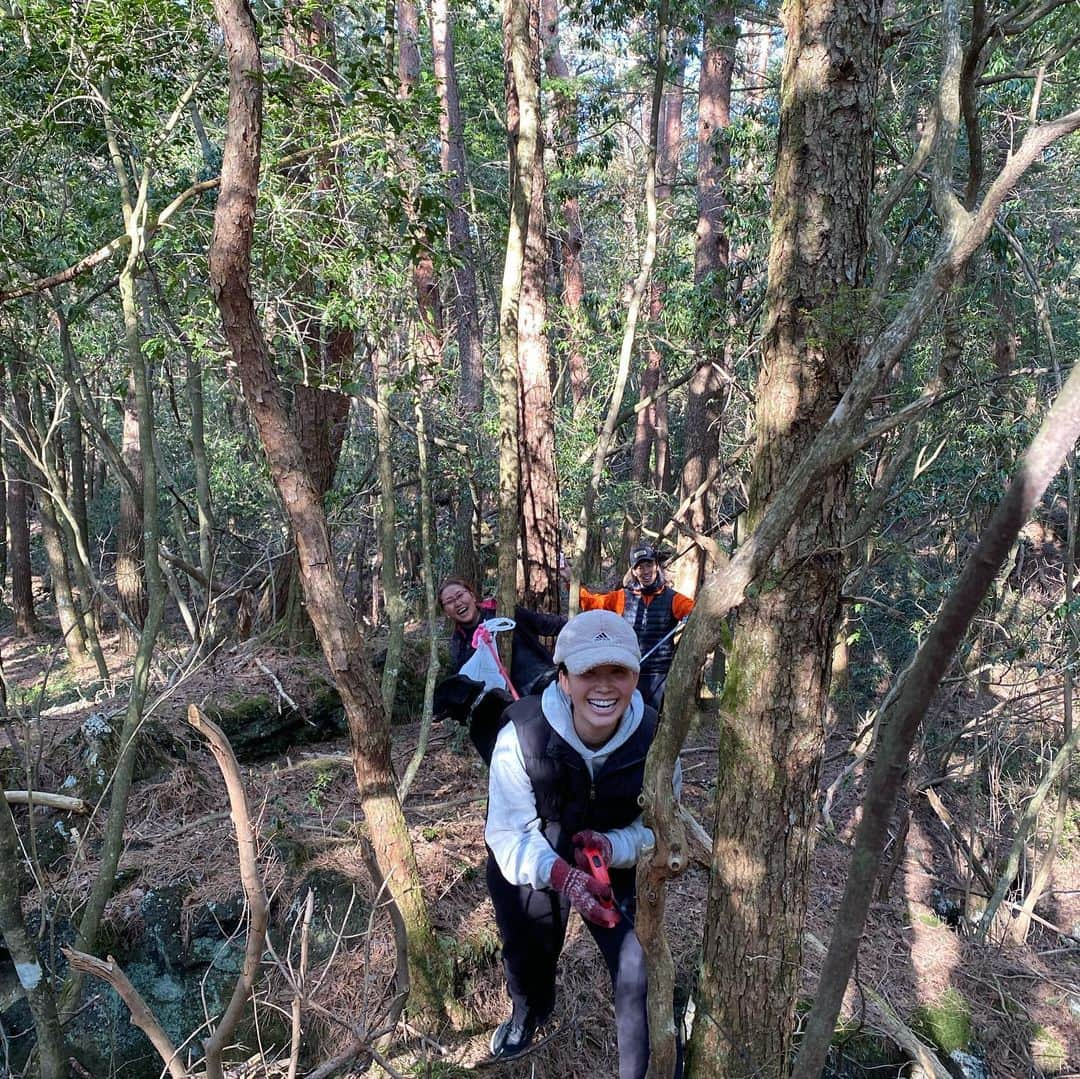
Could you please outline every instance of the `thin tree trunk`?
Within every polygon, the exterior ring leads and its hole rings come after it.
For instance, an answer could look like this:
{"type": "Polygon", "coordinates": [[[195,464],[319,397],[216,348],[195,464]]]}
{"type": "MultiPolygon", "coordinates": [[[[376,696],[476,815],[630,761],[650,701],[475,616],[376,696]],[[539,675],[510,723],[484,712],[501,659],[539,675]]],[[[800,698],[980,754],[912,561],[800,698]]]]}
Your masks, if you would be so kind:
{"type": "MultiPolygon", "coordinates": [[[[120,604],[133,626],[142,628],[147,614],[147,599],[143,570],[145,557],[143,521],[143,499],[121,484],[119,496],[119,520],[117,540],[116,582],[120,604]]],[[[124,463],[136,482],[136,491],[141,492],[144,483],[143,468],[144,455],[139,440],[139,428],[134,386],[134,375],[130,375],[123,415],[122,442],[121,452],[124,463]]],[[[122,650],[129,653],[136,649],[139,637],[127,622],[120,622],[119,637],[122,650]]],[[[136,337],[129,347],[139,348],[137,322],[132,327],[136,337]]],[[[132,282],[132,302],[134,302],[134,286],[132,282]]]]}
{"type": "MultiPolygon", "coordinates": [[[[131,377],[130,389],[137,426],[137,444],[144,450],[140,475],[142,494],[143,547],[145,555],[145,616],[138,635],[127,706],[119,739],[120,750],[112,779],[109,807],[99,854],[100,865],[81,915],[75,942],[76,951],[94,952],[104,908],[115,887],[116,871],[124,845],[124,828],[135,763],[135,742],[142,724],[153,652],[162,618],[166,592],[159,565],[159,515],[153,403],[147,369],[139,346],[135,270],[141,260],[145,241],[145,212],[149,173],[143,170],[136,201],[129,201],[124,186],[125,219],[130,242],[129,254],[120,274],[120,288],[131,377]]],[[[75,1012],[84,975],[73,971],[64,992],[62,1014],[66,1019],[75,1012]]]]}
{"type": "MultiPolygon", "coordinates": [[[[6,477],[7,467],[6,463],[8,450],[5,430],[0,426],[0,584],[6,584],[8,567],[7,514],[7,496],[8,482],[6,477]]],[[[4,391],[2,373],[0,371],[0,411],[4,406],[4,391]]]]}
{"type": "MultiPolygon", "coordinates": [[[[77,397],[72,393],[68,402],[68,449],[70,465],[70,480],[68,498],[84,546],[89,549],[89,529],[87,511],[87,479],[86,456],[84,448],[81,412],[77,397]]],[[[60,342],[65,384],[70,386],[74,379],[75,350],[71,337],[67,313],[58,296],[53,296],[53,310],[60,342]]],[[[88,605],[90,597],[85,597],[84,603],[88,605]]]]}
{"type": "MultiPolygon", "coordinates": [[[[483,405],[483,362],[478,299],[467,200],[466,158],[448,0],[431,0],[431,28],[434,72],[440,107],[440,163],[446,178],[448,204],[448,242],[453,261],[453,290],[451,301],[460,369],[459,405],[462,415],[463,434],[472,443],[476,436],[475,424],[483,405]]],[[[479,563],[474,537],[474,524],[478,511],[472,495],[474,483],[462,484],[456,514],[454,568],[466,580],[479,580],[479,563]]]]}
{"type": "MultiPolygon", "coordinates": [[[[706,536],[711,531],[717,497],[713,488],[720,471],[719,449],[722,417],[726,402],[725,385],[717,368],[730,369],[725,329],[731,322],[727,306],[727,275],[729,256],[724,186],[729,172],[731,88],[738,34],[733,8],[727,4],[709,8],[704,16],[703,45],[699,82],[697,146],[697,224],[695,234],[694,284],[709,299],[710,331],[705,343],[707,363],[698,368],[689,386],[684,427],[686,441],[679,490],[680,503],[688,506],[682,520],[693,536],[706,536]]],[[[684,594],[695,595],[704,577],[707,561],[707,548],[697,542],[678,561],[674,586],[684,594]]]]}
{"type": "MultiPolygon", "coordinates": [[[[575,417],[579,414],[587,397],[590,380],[585,344],[588,331],[587,316],[584,305],[585,287],[582,254],[584,236],[576,186],[568,183],[561,205],[563,224],[559,237],[559,251],[562,274],[562,313],[565,324],[570,391],[575,417]]],[[[557,84],[554,91],[556,159],[572,163],[578,152],[577,98],[566,86],[557,84]]],[[[542,0],[541,33],[547,74],[550,79],[568,81],[571,74],[560,49],[558,0],[542,0]]]]}
{"type": "MultiPolygon", "coordinates": [[[[648,403],[637,412],[631,459],[631,479],[642,488],[658,492],[665,490],[668,484],[667,444],[661,433],[667,430],[667,396],[655,394],[663,378],[663,355],[651,336],[643,354],[639,401],[648,403]]],[[[665,90],[662,101],[657,144],[657,178],[656,187],[658,250],[664,250],[669,242],[672,197],[679,167],[682,139],[683,83],[686,61],[686,38],[680,34],[672,47],[672,84],[665,90]]],[[[655,276],[649,286],[649,326],[659,326],[664,310],[664,285],[655,276]]],[[[627,515],[624,525],[624,549],[629,550],[636,542],[648,518],[640,512],[627,515]]]]}
{"type": "Polygon", "coordinates": [[[377,444],[377,462],[380,490],[379,537],[380,554],[380,581],[384,599],[388,624],[387,649],[381,678],[381,694],[384,712],[388,718],[392,717],[403,648],[406,616],[406,606],[398,576],[398,539],[396,503],[394,484],[390,405],[390,377],[386,352],[382,347],[376,347],[371,355],[376,397],[374,412],[377,444]]]}
{"type": "Polygon", "coordinates": [[[518,595],[518,551],[521,477],[520,418],[519,316],[534,182],[541,135],[539,85],[534,67],[535,53],[532,40],[534,0],[507,0],[503,10],[504,66],[510,170],[510,221],[505,255],[499,317],[499,477],[498,522],[498,609],[512,612],[518,595]]]}
{"type": "MultiPolygon", "coordinates": [[[[10,537],[9,558],[11,577],[11,599],[16,637],[35,635],[40,628],[34,610],[30,545],[27,480],[30,465],[25,456],[16,446],[9,446],[4,458],[7,519],[10,537]]],[[[15,376],[9,360],[9,376],[15,376]]]]}
{"type": "MultiPolygon", "coordinates": [[[[71,661],[78,666],[86,664],[89,658],[81,617],[74,600],[62,531],[50,492],[48,473],[41,471],[38,476],[41,486],[41,497],[37,500],[43,541],[49,565],[59,626],[71,661]]],[[[51,447],[45,444],[46,425],[40,386],[36,381],[32,389],[33,407],[26,392],[15,392],[14,397],[17,418],[24,431],[28,443],[33,445],[40,460],[44,463],[44,454],[53,452],[51,447]]]]}
{"type": "Polygon", "coordinates": [[[403,803],[426,754],[433,718],[433,698],[438,675],[438,635],[437,628],[438,610],[434,577],[431,481],[429,462],[429,436],[427,431],[423,397],[424,380],[421,376],[416,385],[415,413],[420,493],[420,540],[422,573],[428,628],[429,652],[420,727],[416,748],[398,788],[398,797],[403,803]]]}
{"type": "Polygon", "coordinates": [[[396,794],[388,728],[359,633],[344,595],[320,497],[311,481],[297,441],[288,424],[278,381],[269,363],[250,289],[250,257],[258,185],[261,132],[261,60],[251,11],[242,0],[215,0],[215,13],[223,31],[229,59],[229,107],[220,192],[210,253],[210,278],[226,336],[278,490],[296,535],[302,581],[310,616],[341,697],[349,726],[358,791],[378,862],[407,928],[411,984],[421,1011],[437,1015],[447,1002],[438,949],[422,891],[408,830],[396,794]]]}
{"type": "Polygon", "coordinates": [[[32,1017],[41,1079],[66,1079],[69,1073],[67,1049],[57,1013],[56,1000],[48,973],[41,966],[35,941],[29,935],[23,918],[18,887],[23,875],[19,862],[20,842],[11,810],[6,800],[0,797],[0,934],[17,972],[32,1017]]]}
{"type": "Polygon", "coordinates": [[[657,147],[660,113],[667,59],[669,3],[661,0],[656,27],[656,65],[650,111],[649,136],[646,153],[645,197],[646,209],[646,237],[639,270],[629,301],[616,374],[605,421],[598,438],[589,480],[584,492],[582,506],[575,535],[570,584],[570,610],[573,615],[578,609],[580,587],[587,561],[586,554],[589,536],[592,532],[595,506],[618,421],[635,341],[640,310],[646,295],[657,248],[658,219],[656,199],[657,147]]]}
{"type": "MultiPolygon", "coordinates": [[[[793,1079],[815,1079],[821,1072],[862,934],[897,792],[908,770],[911,749],[930,702],[966,634],[979,605],[1000,570],[1019,533],[1080,434],[1080,370],[1076,368],[1024,456],[1013,479],[909,667],[889,695],[890,700],[879,719],[878,747],[863,799],[845,892],[834,922],[834,933],[822,970],[793,1079]]],[[[1077,739],[1074,731],[1071,744],[1066,742],[1042,784],[1047,790],[1077,739]]],[[[979,931],[984,933],[993,911],[988,907],[979,931]]]]}

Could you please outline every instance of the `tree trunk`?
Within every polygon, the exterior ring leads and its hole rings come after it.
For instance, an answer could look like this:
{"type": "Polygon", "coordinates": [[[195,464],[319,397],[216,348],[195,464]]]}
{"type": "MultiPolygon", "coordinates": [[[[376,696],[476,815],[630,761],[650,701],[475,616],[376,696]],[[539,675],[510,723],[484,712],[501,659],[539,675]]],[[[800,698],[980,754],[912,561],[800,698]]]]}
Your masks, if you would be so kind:
{"type": "Polygon", "coordinates": [[[396,794],[388,728],[359,633],[343,593],[321,500],[311,479],[297,439],[289,426],[277,378],[271,367],[251,296],[250,257],[258,183],[262,101],[260,56],[251,11],[242,0],[215,0],[215,12],[224,34],[229,60],[229,107],[220,192],[209,259],[211,283],[227,339],[279,493],[296,536],[301,577],[309,613],[345,709],[360,800],[380,868],[406,925],[411,983],[420,1009],[437,1015],[447,1000],[438,949],[422,892],[408,830],[396,794]]]}
{"type": "MultiPolygon", "coordinates": [[[[84,449],[81,413],[77,399],[73,393],[67,402],[68,414],[68,448],[70,465],[69,503],[84,547],[88,550],[90,546],[87,507],[87,480],[86,457],[84,449]]],[[[74,365],[75,353],[66,312],[58,297],[54,299],[53,307],[61,348],[65,383],[70,385],[75,377],[74,365]]],[[[91,598],[87,595],[84,599],[84,606],[88,606],[91,598]]]]}
{"type": "MultiPolygon", "coordinates": [[[[724,186],[727,180],[730,158],[729,128],[732,79],[738,33],[733,7],[720,4],[705,13],[698,101],[697,162],[697,224],[695,234],[694,284],[708,298],[709,330],[705,342],[705,358],[711,361],[697,369],[689,387],[684,428],[686,441],[679,490],[679,506],[685,506],[682,519],[692,535],[706,536],[712,531],[716,504],[714,485],[720,470],[719,452],[722,416],[725,404],[725,384],[716,368],[729,369],[725,327],[729,324],[727,276],[729,253],[724,186]]],[[[674,586],[684,594],[695,595],[702,581],[707,563],[706,548],[696,543],[678,561],[674,586]]]]}
{"type": "MultiPolygon", "coordinates": [[[[142,627],[147,613],[147,600],[144,579],[143,500],[140,494],[143,486],[143,455],[139,440],[139,430],[133,375],[130,375],[123,416],[122,443],[122,455],[124,463],[136,481],[138,493],[134,493],[124,484],[120,485],[119,502],[120,506],[117,545],[116,580],[120,605],[135,627],[142,627]]],[[[134,652],[138,642],[138,635],[126,622],[120,621],[119,636],[122,651],[129,653],[134,652]]],[[[134,330],[137,346],[137,321],[134,330]]]]}
{"type": "MultiPolygon", "coordinates": [[[[820,1074],[863,931],[880,860],[900,785],[908,772],[911,749],[933,695],[951,663],[988,588],[992,585],[1019,533],[1080,434],[1080,368],[1075,368],[1027,452],[915,657],[891,692],[879,718],[880,739],[862,804],[848,878],[805,1035],[804,1046],[793,1074],[796,1079],[812,1079],[820,1074]]],[[[1072,743],[1065,743],[1043,781],[1043,793],[1048,790],[1054,769],[1065,766],[1072,743]]],[[[984,934],[993,910],[988,906],[978,932],[984,934]]]]}
{"type": "MultiPolygon", "coordinates": [[[[483,405],[483,361],[478,298],[467,201],[466,157],[448,0],[432,0],[431,21],[434,72],[440,107],[440,164],[446,176],[448,204],[448,242],[453,261],[453,291],[451,302],[460,370],[459,406],[461,411],[463,433],[471,445],[476,436],[475,424],[483,405]]],[[[479,507],[474,505],[472,482],[461,485],[456,517],[455,571],[467,580],[479,580],[478,555],[474,541],[474,523],[479,507]]]]}
{"type": "MultiPolygon", "coordinates": [[[[547,316],[546,280],[549,260],[545,207],[544,147],[542,130],[537,131],[526,245],[520,292],[517,333],[518,379],[520,387],[519,439],[521,488],[521,554],[523,569],[522,603],[529,608],[556,612],[559,607],[560,578],[557,571],[560,546],[558,500],[559,489],[555,457],[555,427],[548,340],[545,328],[547,316]]],[[[540,66],[539,6],[530,6],[530,71],[539,94],[540,66]]]]}
{"type": "Polygon", "coordinates": [[[649,137],[646,148],[646,168],[644,192],[646,208],[646,232],[639,270],[630,295],[616,373],[606,416],[597,441],[589,481],[585,489],[575,535],[570,585],[570,612],[576,614],[583,571],[588,565],[586,554],[590,536],[594,534],[593,523],[594,509],[618,422],[635,342],[641,306],[646,296],[657,248],[658,218],[656,198],[657,146],[661,105],[666,71],[669,3],[661,0],[656,22],[656,63],[650,108],[649,137]]]}
{"type": "MultiPolygon", "coordinates": [[[[691,1065],[694,1075],[782,1076],[790,1058],[799,972],[830,661],[842,578],[842,527],[850,470],[841,467],[826,479],[816,502],[790,530],[773,557],[760,591],[742,608],[728,664],[712,865],[691,1065]]],[[[757,521],[833,410],[857,365],[857,291],[863,279],[872,166],[873,109],[881,18],[879,0],[811,1],[786,8],[787,34],[762,365],[757,394],[758,436],[750,487],[750,520],[757,521]]]]}
{"type": "MultiPolygon", "coordinates": [[[[27,478],[29,474],[29,462],[16,446],[10,445],[4,458],[7,518],[10,536],[9,555],[11,578],[11,599],[16,637],[35,635],[40,628],[34,610],[31,560],[27,478]]],[[[11,391],[14,395],[14,372],[9,361],[9,375],[12,379],[11,391]]]]}
{"type": "MultiPolygon", "coordinates": [[[[143,209],[149,184],[149,172],[143,169],[136,203],[130,204],[126,186],[121,184],[127,231],[130,238],[129,253],[119,277],[127,351],[130,364],[129,399],[136,426],[132,442],[143,449],[144,458],[136,463],[142,494],[138,515],[144,526],[139,545],[145,554],[145,612],[137,638],[127,706],[120,734],[120,752],[111,781],[109,805],[99,856],[100,865],[80,917],[75,949],[93,953],[105,906],[115,887],[117,867],[123,850],[128,801],[134,772],[136,740],[141,729],[153,653],[164,610],[165,594],[159,563],[159,510],[153,401],[147,369],[139,344],[135,270],[141,261],[144,248],[143,209]]],[[[63,995],[62,1017],[70,1018],[76,1008],[83,976],[73,970],[63,995]]],[[[119,156],[116,140],[106,120],[115,161],[119,156]]],[[[121,483],[122,492],[129,485],[121,483]]]]}
{"type": "MultiPolygon", "coordinates": [[[[79,667],[89,660],[86,640],[74,599],[63,537],[46,472],[37,469],[37,478],[41,485],[38,507],[43,543],[49,564],[58,621],[70,661],[79,667]]],[[[28,443],[32,445],[41,461],[44,454],[53,452],[52,447],[45,444],[44,413],[40,385],[35,384],[32,390],[34,398],[34,418],[40,422],[36,428],[32,419],[29,394],[24,390],[14,391],[13,396],[18,421],[28,443]]]]}
{"type": "MultiPolygon", "coordinates": [[[[7,495],[8,483],[6,477],[6,463],[8,452],[5,430],[0,426],[0,584],[6,585],[8,565],[7,514],[7,495]]],[[[0,409],[3,409],[3,378],[0,376],[0,409]]]]}
{"type": "Polygon", "coordinates": [[[499,435],[498,600],[500,611],[512,611],[519,593],[519,540],[521,501],[520,403],[519,318],[534,183],[541,138],[539,84],[533,35],[535,0],[507,0],[503,10],[504,67],[510,175],[510,220],[504,264],[499,319],[499,435]]]}
{"type": "MultiPolygon", "coordinates": [[[[561,205],[563,219],[558,241],[562,280],[562,314],[565,325],[567,362],[571,395],[575,417],[579,413],[587,396],[590,380],[585,345],[588,328],[584,305],[585,289],[582,259],[583,229],[575,184],[567,182],[561,205]]],[[[578,152],[577,98],[566,87],[557,85],[554,91],[556,158],[572,163],[578,152]]],[[[558,22],[559,17],[558,0],[542,0],[541,30],[547,76],[553,80],[569,80],[570,72],[560,49],[558,22]]]]}
{"type": "MultiPolygon", "coordinates": [[[[637,413],[631,460],[631,477],[642,489],[660,492],[668,486],[667,439],[660,436],[667,431],[667,396],[655,397],[663,376],[663,358],[659,345],[650,336],[647,347],[643,351],[639,401],[649,403],[637,413]]],[[[682,140],[683,81],[686,61],[686,37],[678,37],[672,46],[672,83],[664,92],[658,131],[656,200],[657,204],[658,251],[664,251],[669,242],[672,195],[678,172],[682,140]]],[[[628,550],[636,543],[648,516],[648,503],[626,517],[624,528],[624,549],[628,550]]],[[[649,289],[649,318],[651,326],[658,326],[663,316],[663,284],[655,275],[649,289]]]]}
{"type": "Polygon", "coordinates": [[[396,504],[394,485],[390,403],[391,391],[389,368],[385,349],[377,346],[372,353],[372,371],[376,400],[374,411],[377,445],[377,463],[380,491],[380,510],[378,518],[380,556],[380,577],[388,626],[387,644],[381,682],[381,695],[385,716],[392,717],[405,633],[406,606],[398,576],[398,537],[396,504]]]}
{"type": "Polygon", "coordinates": [[[20,842],[10,807],[4,798],[0,796],[0,934],[17,971],[32,1018],[41,1079],[65,1079],[68,1075],[67,1050],[57,1012],[55,995],[48,974],[41,966],[36,941],[29,935],[23,918],[18,887],[24,876],[19,861],[20,842]]]}

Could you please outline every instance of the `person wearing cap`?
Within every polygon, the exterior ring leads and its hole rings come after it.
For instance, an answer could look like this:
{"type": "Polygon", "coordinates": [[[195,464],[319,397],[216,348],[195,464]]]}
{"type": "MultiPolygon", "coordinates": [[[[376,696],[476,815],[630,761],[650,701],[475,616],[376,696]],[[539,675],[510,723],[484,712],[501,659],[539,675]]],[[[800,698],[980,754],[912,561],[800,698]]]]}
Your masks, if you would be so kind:
{"type": "Polygon", "coordinates": [[[582,610],[605,609],[620,615],[633,627],[643,657],[638,688],[646,702],[659,711],[662,704],[667,677],[675,652],[675,629],[693,610],[695,600],[669,587],[665,580],[657,550],[652,545],[642,544],[632,550],[630,556],[630,570],[623,588],[614,591],[594,593],[582,586],[580,590],[580,606],[582,610]]]}
{"type": "MultiPolygon", "coordinates": [[[[558,679],[540,695],[522,699],[509,707],[491,759],[486,837],[489,852],[487,881],[503,946],[503,965],[513,1012],[493,1033],[490,1046],[495,1059],[512,1059],[525,1051],[555,1005],[556,964],[562,948],[570,909],[576,909],[599,948],[612,979],[621,1079],[641,1079],[648,1065],[647,981],[644,955],[633,929],[636,861],[654,841],[642,818],[638,797],[642,789],[646,755],[656,729],[657,713],[645,704],[637,688],[641,651],[630,623],[614,612],[599,610],[578,614],[559,632],[554,651],[558,679]],[[610,886],[592,874],[588,852],[594,852],[610,875],[610,886]]],[[[674,790],[678,793],[682,777],[677,767],[674,790]]]]}

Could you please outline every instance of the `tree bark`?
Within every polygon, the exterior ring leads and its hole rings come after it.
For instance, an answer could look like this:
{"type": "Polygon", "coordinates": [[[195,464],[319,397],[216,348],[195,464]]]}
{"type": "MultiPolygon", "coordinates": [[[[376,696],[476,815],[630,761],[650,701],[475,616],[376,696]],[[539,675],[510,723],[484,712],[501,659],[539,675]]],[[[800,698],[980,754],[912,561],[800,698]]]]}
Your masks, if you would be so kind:
{"type": "Polygon", "coordinates": [[[215,0],[215,12],[224,34],[229,63],[229,107],[220,192],[209,259],[211,283],[227,339],[279,493],[296,536],[301,575],[308,611],[346,711],[359,796],[381,870],[407,927],[411,983],[419,1009],[436,1015],[447,1002],[438,950],[421,887],[408,830],[396,795],[388,726],[359,633],[343,593],[322,504],[287,418],[277,378],[271,367],[250,292],[251,249],[257,193],[262,120],[261,61],[252,14],[244,0],[215,0]]]}
{"type": "Polygon", "coordinates": [[[560,48],[558,23],[559,17],[558,0],[542,0],[541,31],[547,76],[554,82],[553,94],[555,113],[556,159],[570,165],[563,164],[565,192],[561,200],[562,224],[558,240],[562,282],[562,315],[565,325],[567,362],[574,415],[578,416],[587,397],[590,380],[585,344],[588,327],[584,304],[585,286],[582,252],[584,239],[576,182],[572,179],[578,147],[577,97],[561,81],[569,80],[570,72],[560,48]]]}
{"type": "MultiPolygon", "coordinates": [[[[667,395],[656,395],[663,377],[663,355],[650,334],[643,352],[639,401],[646,404],[637,413],[631,458],[631,478],[642,489],[659,492],[667,489],[669,477],[667,446],[667,395]]],[[[658,251],[662,252],[669,243],[672,196],[678,173],[682,140],[683,82],[686,64],[686,40],[684,35],[677,35],[673,47],[671,83],[664,92],[657,136],[657,178],[656,187],[658,251]]],[[[655,275],[649,289],[649,320],[651,326],[659,326],[664,311],[664,285],[655,275]]],[[[624,527],[624,549],[629,550],[636,542],[648,517],[643,505],[636,514],[627,516],[624,527]]]]}
{"type": "Polygon", "coordinates": [[[498,600],[500,611],[512,611],[518,596],[521,465],[519,334],[519,318],[536,161],[541,139],[539,84],[534,68],[535,52],[532,35],[535,0],[507,0],[503,12],[504,69],[510,174],[510,220],[504,264],[499,316],[499,429],[498,600]]]}
{"type": "MultiPolygon", "coordinates": [[[[478,298],[468,208],[465,145],[448,0],[432,0],[431,27],[434,72],[440,107],[440,163],[446,178],[448,204],[448,242],[453,261],[453,290],[451,301],[460,372],[459,406],[461,411],[463,432],[470,443],[475,437],[475,424],[483,406],[483,361],[478,298]]],[[[474,505],[472,482],[461,485],[456,517],[455,571],[466,580],[479,580],[479,565],[474,536],[474,522],[479,508],[474,505]]]]}
{"type": "Polygon", "coordinates": [[[64,1079],[68,1076],[67,1049],[58,1017],[54,992],[47,972],[41,965],[35,941],[28,934],[22,913],[18,885],[23,876],[18,862],[20,845],[15,823],[8,803],[0,797],[0,933],[16,970],[32,1017],[41,1079],[64,1079]]]}
{"type": "MultiPolygon", "coordinates": [[[[542,130],[537,129],[533,154],[533,170],[524,262],[522,269],[517,328],[518,383],[520,387],[519,444],[521,558],[523,567],[522,603],[532,609],[558,611],[560,586],[558,563],[560,544],[558,501],[559,489],[555,458],[554,411],[547,333],[547,274],[549,259],[545,206],[544,143],[542,130]]],[[[529,91],[539,97],[540,73],[539,5],[534,3],[529,10],[529,75],[535,84],[529,91]]]]}
{"type": "MultiPolygon", "coordinates": [[[[725,328],[730,322],[727,304],[727,273],[729,258],[725,192],[730,160],[729,138],[731,91],[738,31],[733,9],[729,4],[709,8],[704,17],[703,42],[699,82],[697,146],[697,223],[695,233],[694,284],[708,300],[710,330],[705,340],[705,358],[710,361],[698,368],[689,386],[684,429],[686,442],[679,482],[679,502],[687,506],[682,520],[693,536],[706,536],[712,531],[716,500],[713,486],[720,472],[719,446],[726,387],[717,368],[729,369],[725,328]]],[[[685,594],[695,595],[704,577],[708,552],[697,542],[679,558],[674,586],[685,594]]]]}
{"type": "Polygon", "coordinates": [[[122,650],[130,654],[137,648],[138,637],[133,627],[143,627],[147,612],[147,600],[143,572],[145,556],[143,537],[142,497],[144,456],[139,441],[139,429],[134,387],[134,376],[130,375],[123,416],[121,457],[137,485],[135,493],[121,483],[119,495],[119,520],[117,538],[116,582],[119,601],[131,624],[121,621],[119,628],[119,637],[122,650]]]}
{"type": "MultiPolygon", "coordinates": [[[[34,608],[32,578],[27,478],[29,474],[29,464],[24,455],[15,445],[7,447],[4,459],[4,469],[6,488],[6,505],[10,542],[8,550],[11,576],[11,599],[16,637],[23,637],[37,634],[39,627],[34,608]]],[[[8,375],[13,378],[15,373],[8,361],[8,375]]],[[[14,382],[10,391],[14,394],[14,382]]]]}
{"type": "Polygon", "coordinates": [[[646,149],[646,169],[644,193],[646,206],[646,236],[639,269],[629,300],[616,373],[606,416],[597,441],[589,481],[585,488],[575,536],[570,585],[570,611],[576,614],[580,587],[586,563],[588,540],[592,532],[594,509],[618,422],[636,337],[641,307],[646,296],[657,248],[658,220],[656,199],[657,143],[666,67],[669,26],[669,3],[661,0],[656,22],[656,64],[650,106],[649,137],[646,149]]]}
{"type": "MultiPolygon", "coordinates": [[[[847,983],[854,964],[898,791],[908,771],[911,747],[933,695],[951,663],[987,590],[997,576],[1019,533],[1080,434],[1080,371],[1077,367],[1072,374],[1022,460],[1013,479],[913,660],[891,692],[879,720],[879,744],[862,804],[848,878],[816,994],[793,1079],[813,1079],[820,1074],[847,983]]],[[[1072,745],[1065,743],[1054,763],[1060,770],[1072,745]]],[[[1052,768],[1043,781],[1048,790],[1052,768]]]]}
{"type": "MultiPolygon", "coordinates": [[[[53,500],[47,472],[39,470],[38,477],[41,487],[38,508],[43,542],[49,564],[58,622],[70,660],[77,666],[85,665],[89,659],[82,620],[74,599],[63,534],[53,500]]],[[[34,401],[31,417],[30,397],[25,391],[15,392],[14,397],[17,417],[29,444],[33,445],[40,461],[44,462],[44,454],[54,452],[52,447],[46,444],[44,412],[40,385],[36,383],[31,390],[34,401]]],[[[54,463],[54,472],[59,472],[54,463]]]]}
{"type": "MultiPolygon", "coordinates": [[[[848,494],[849,470],[839,467],[823,482],[815,508],[803,514],[776,551],[758,593],[743,606],[727,668],[713,854],[695,1027],[689,1055],[693,1075],[783,1076],[790,1057],[798,983],[829,672],[842,578],[843,520],[848,494]]],[[[807,1],[786,8],[787,34],[762,364],[756,407],[758,434],[750,486],[750,522],[758,520],[839,400],[857,364],[858,288],[863,280],[872,167],[873,112],[881,19],[879,0],[807,1]]]]}

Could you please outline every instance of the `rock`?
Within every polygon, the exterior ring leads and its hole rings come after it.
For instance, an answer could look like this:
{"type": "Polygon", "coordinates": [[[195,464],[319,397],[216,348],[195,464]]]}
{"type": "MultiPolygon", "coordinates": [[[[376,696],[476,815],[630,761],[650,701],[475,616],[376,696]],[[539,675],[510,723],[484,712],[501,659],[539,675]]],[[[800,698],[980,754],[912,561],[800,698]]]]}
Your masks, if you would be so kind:
{"type": "Polygon", "coordinates": [[[262,695],[243,698],[224,705],[206,704],[205,711],[224,731],[239,761],[248,763],[281,755],[294,746],[327,741],[345,733],[344,714],[336,689],[323,681],[317,690],[311,705],[301,712],[278,700],[262,695]]]}
{"type": "Polygon", "coordinates": [[[309,955],[311,967],[315,968],[328,959],[340,937],[354,937],[366,931],[370,910],[369,904],[353,880],[337,870],[319,867],[309,871],[295,889],[284,915],[285,925],[283,929],[287,932],[302,919],[304,905],[309,890],[314,893],[315,901],[309,933],[309,955]]]}
{"type": "MultiPolygon", "coordinates": [[[[190,885],[176,884],[136,893],[128,910],[133,925],[142,927],[137,937],[105,924],[98,954],[112,953],[176,1046],[186,1041],[203,1028],[206,1013],[220,1015],[231,996],[244,956],[245,945],[243,896],[228,896],[202,905],[183,916],[190,885]]],[[[107,985],[89,977],[84,986],[81,1005],[67,1032],[79,1063],[93,1076],[123,1075],[127,1079],[159,1079],[163,1064],[143,1033],[131,1024],[127,1008],[107,985]]],[[[258,1029],[264,1045],[284,1044],[288,1036],[285,1021],[272,1009],[261,1009],[258,1029]]],[[[250,1008],[238,1029],[231,1058],[246,1058],[257,1045],[250,1008]]],[[[23,1030],[32,1026],[24,1000],[3,1008],[4,998],[0,996],[4,1028],[23,1030]]],[[[10,1064],[17,1072],[24,1066],[29,1039],[13,1040],[10,1064]]],[[[74,934],[69,923],[57,923],[56,944],[69,944],[74,934]]],[[[0,993],[10,979],[11,964],[0,954],[0,993]]],[[[188,1043],[197,1057],[198,1036],[188,1043]]],[[[33,933],[37,919],[30,916],[27,925],[33,933]]]]}
{"type": "Polygon", "coordinates": [[[946,1065],[950,1073],[960,1079],[991,1079],[990,1074],[985,1062],[978,1056],[970,1052],[959,1050],[953,1050],[949,1055],[946,1065]]]}

